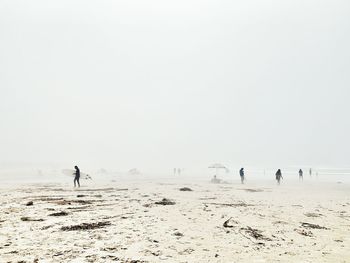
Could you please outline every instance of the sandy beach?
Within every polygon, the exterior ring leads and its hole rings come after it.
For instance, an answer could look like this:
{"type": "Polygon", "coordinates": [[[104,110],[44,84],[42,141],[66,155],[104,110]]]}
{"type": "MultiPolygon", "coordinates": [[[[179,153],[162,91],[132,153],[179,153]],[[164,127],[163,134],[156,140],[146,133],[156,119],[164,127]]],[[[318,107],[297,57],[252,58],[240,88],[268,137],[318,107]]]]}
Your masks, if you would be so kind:
{"type": "Polygon", "coordinates": [[[156,182],[145,181],[135,182],[124,182],[84,186],[78,190],[66,184],[36,184],[2,188],[0,195],[0,262],[250,262],[350,262],[350,184],[311,182],[283,184],[279,186],[272,183],[265,183],[241,185],[237,183],[229,184],[212,184],[202,181],[185,183],[173,180],[160,180],[156,182]]]}

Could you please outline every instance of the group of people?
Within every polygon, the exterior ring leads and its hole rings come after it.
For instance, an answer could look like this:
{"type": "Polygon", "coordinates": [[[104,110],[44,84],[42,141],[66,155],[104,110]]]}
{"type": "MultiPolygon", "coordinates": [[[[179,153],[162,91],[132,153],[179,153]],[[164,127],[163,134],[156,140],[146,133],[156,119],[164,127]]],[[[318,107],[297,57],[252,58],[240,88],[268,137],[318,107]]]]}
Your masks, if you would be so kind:
{"type": "MultiPolygon", "coordinates": [[[[78,186],[79,188],[80,186],[80,170],[77,165],[76,167],[75,165],[75,171],[74,176],[75,174],[74,181],[74,187],[78,186]]],[[[275,175],[276,177],[277,184],[280,185],[281,179],[283,179],[281,169],[278,169],[275,175]]],[[[244,168],[242,168],[239,170],[239,174],[241,179],[241,183],[244,184],[245,179],[245,175],[244,168]]],[[[299,180],[303,180],[303,171],[301,168],[299,171],[299,180]]],[[[218,180],[215,175],[214,178],[215,182],[218,180]]],[[[178,169],[178,173],[182,172],[180,171],[182,170],[178,169]]],[[[174,168],[174,173],[176,172],[176,168],[174,168]]],[[[310,170],[310,176],[311,174],[311,168],[310,170]]]]}
{"type": "Polygon", "coordinates": [[[174,170],[174,175],[177,175],[175,174],[180,175],[181,175],[182,169],[180,168],[174,168],[173,172],[174,170]]]}
{"type": "MultiPolygon", "coordinates": [[[[276,177],[277,184],[280,185],[281,179],[283,179],[283,178],[282,174],[281,169],[278,169],[275,175],[276,177]]],[[[241,183],[244,184],[245,178],[244,168],[242,168],[239,170],[239,174],[241,179],[241,183]]],[[[301,169],[299,169],[299,180],[303,180],[303,170],[301,169]]],[[[311,169],[309,170],[311,171],[311,169]]],[[[311,172],[310,173],[311,176],[311,172]]]]}

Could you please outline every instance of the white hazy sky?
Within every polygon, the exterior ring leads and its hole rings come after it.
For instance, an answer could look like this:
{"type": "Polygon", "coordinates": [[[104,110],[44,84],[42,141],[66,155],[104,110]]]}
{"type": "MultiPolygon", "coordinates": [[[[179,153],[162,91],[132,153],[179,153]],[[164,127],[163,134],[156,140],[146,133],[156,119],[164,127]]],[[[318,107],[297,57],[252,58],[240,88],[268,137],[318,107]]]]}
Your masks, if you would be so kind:
{"type": "Polygon", "coordinates": [[[350,156],[350,1],[346,0],[272,0],[261,1],[179,0],[175,1],[157,0],[94,1],[88,0],[31,1],[0,0],[0,162],[60,162],[101,167],[160,169],[179,167],[205,166],[214,162],[242,165],[348,165],[350,156]]]}

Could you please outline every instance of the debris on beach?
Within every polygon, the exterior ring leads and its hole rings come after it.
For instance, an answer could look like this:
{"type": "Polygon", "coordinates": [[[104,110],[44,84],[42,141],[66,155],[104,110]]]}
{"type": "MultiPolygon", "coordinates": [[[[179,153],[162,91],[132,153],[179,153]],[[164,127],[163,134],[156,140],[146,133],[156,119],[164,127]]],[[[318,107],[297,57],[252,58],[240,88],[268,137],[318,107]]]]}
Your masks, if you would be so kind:
{"type": "Polygon", "coordinates": [[[188,187],[184,187],[179,189],[181,191],[194,191],[190,188],[188,187]]]}
{"type": "Polygon", "coordinates": [[[250,235],[252,237],[258,240],[262,240],[271,241],[271,239],[267,237],[265,237],[262,233],[261,235],[262,231],[261,230],[255,229],[248,226],[244,228],[239,229],[242,230],[246,233],[250,235]]]}
{"type": "Polygon", "coordinates": [[[288,223],[284,221],[278,220],[279,221],[274,221],[273,223],[274,225],[277,224],[287,225],[288,223]]]}
{"type": "Polygon", "coordinates": [[[241,189],[246,191],[249,192],[263,192],[263,190],[259,189],[241,189]]]}
{"type": "Polygon", "coordinates": [[[24,221],[30,221],[35,222],[33,221],[40,222],[44,221],[44,219],[38,219],[27,217],[21,217],[21,220],[24,221]]]}
{"type": "Polygon", "coordinates": [[[62,212],[58,212],[50,214],[48,215],[50,216],[66,216],[69,214],[67,212],[61,211],[62,212]]]}
{"type": "Polygon", "coordinates": [[[72,203],[87,204],[92,204],[92,201],[88,200],[62,200],[55,202],[55,204],[60,205],[71,205],[72,203]]]}
{"type": "Polygon", "coordinates": [[[176,236],[181,237],[184,235],[182,233],[177,231],[178,232],[176,232],[172,235],[176,236]]]}
{"type": "Polygon", "coordinates": [[[42,230],[46,230],[53,227],[53,225],[47,225],[49,226],[45,226],[40,229],[42,230]]]}
{"type": "Polygon", "coordinates": [[[48,202],[59,201],[65,199],[62,197],[44,197],[46,196],[39,198],[38,197],[37,201],[48,202]]]}
{"type": "Polygon", "coordinates": [[[223,223],[223,227],[228,228],[233,228],[235,225],[240,224],[238,222],[232,219],[232,217],[230,218],[223,223]]]}
{"type": "Polygon", "coordinates": [[[106,226],[112,225],[111,224],[111,223],[107,221],[106,222],[88,223],[83,223],[78,225],[66,226],[61,227],[61,230],[64,231],[71,231],[86,230],[90,230],[102,228],[106,226]]]}
{"type": "Polygon", "coordinates": [[[77,211],[81,211],[85,210],[89,208],[91,208],[91,206],[90,206],[86,205],[88,206],[83,206],[73,207],[69,207],[66,209],[77,211]]]}
{"type": "Polygon", "coordinates": [[[215,205],[222,206],[237,207],[243,207],[254,206],[254,205],[243,203],[245,202],[240,202],[238,203],[203,203],[206,205],[215,205]]]}
{"type": "Polygon", "coordinates": [[[313,233],[311,231],[307,231],[302,229],[294,229],[294,231],[304,236],[306,236],[313,237],[313,233]]]}
{"type": "Polygon", "coordinates": [[[164,198],[160,201],[155,202],[155,204],[160,205],[175,205],[175,202],[170,200],[171,199],[164,198]]]}
{"type": "MultiPolygon", "coordinates": [[[[121,258],[117,256],[113,255],[105,255],[107,256],[102,256],[102,259],[109,259],[108,261],[109,263],[111,259],[114,262],[131,263],[147,263],[147,261],[137,259],[125,258],[121,258]]],[[[95,262],[97,257],[95,256],[97,255],[89,255],[85,257],[88,258],[89,261],[87,262],[95,262]]]]}
{"type": "Polygon", "coordinates": [[[324,216],[322,214],[318,213],[305,213],[304,215],[308,217],[319,217],[324,216]]]}
{"type": "Polygon", "coordinates": [[[218,198],[216,197],[202,197],[204,198],[199,198],[199,200],[215,200],[218,198]]]}
{"type": "Polygon", "coordinates": [[[188,255],[193,254],[191,253],[195,251],[195,250],[191,248],[187,248],[183,250],[178,252],[179,255],[188,255]]]}
{"type": "Polygon", "coordinates": [[[34,201],[30,201],[26,203],[26,206],[33,206],[34,203],[32,202],[34,201]]]}
{"type": "Polygon", "coordinates": [[[317,224],[305,223],[303,223],[302,221],[301,226],[305,228],[319,229],[323,229],[328,230],[329,228],[318,225],[317,224]]]}

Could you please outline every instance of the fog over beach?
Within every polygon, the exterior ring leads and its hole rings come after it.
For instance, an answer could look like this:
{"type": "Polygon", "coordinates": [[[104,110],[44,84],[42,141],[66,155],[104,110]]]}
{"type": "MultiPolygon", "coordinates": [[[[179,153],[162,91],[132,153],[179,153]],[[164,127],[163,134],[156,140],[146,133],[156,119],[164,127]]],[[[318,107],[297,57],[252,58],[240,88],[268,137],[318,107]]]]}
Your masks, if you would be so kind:
{"type": "Polygon", "coordinates": [[[163,262],[350,262],[350,139],[350,102],[350,2],[345,0],[228,1],[224,0],[186,0],[172,1],[156,0],[86,1],[0,0],[0,262],[22,263],[71,262],[122,262],[126,263],[163,262]]]}

